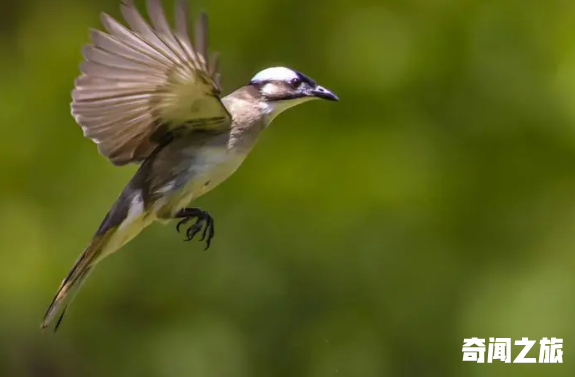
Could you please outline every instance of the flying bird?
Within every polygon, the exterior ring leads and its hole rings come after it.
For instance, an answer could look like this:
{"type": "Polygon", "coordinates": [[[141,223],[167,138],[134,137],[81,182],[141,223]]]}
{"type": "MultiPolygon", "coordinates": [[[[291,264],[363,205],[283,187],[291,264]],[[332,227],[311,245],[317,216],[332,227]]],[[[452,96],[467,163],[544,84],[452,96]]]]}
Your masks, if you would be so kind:
{"type": "Polygon", "coordinates": [[[254,146],[260,134],[277,115],[289,108],[313,99],[338,100],[336,95],[299,71],[283,67],[272,67],[260,71],[244,86],[222,98],[217,54],[208,55],[207,14],[201,14],[194,26],[192,42],[188,29],[188,9],[185,0],[177,0],[175,6],[175,28],[169,26],[160,0],[147,0],[148,21],[140,14],[132,0],[121,2],[121,12],[127,27],[105,13],[100,18],[106,31],[91,30],[91,43],[83,47],[83,61],[72,94],[71,112],[87,137],[97,144],[99,152],[117,166],[135,163],[141,165],[121,193],[85,249],[61,284],[46,313],[41,326],[46,328],[55,321],[54,330],[58,328],[70,302],[95,265],[105,257],[119,249],[154,221],[178,220],[176,230],[184,230],[188,241],[198,235],[208,249],[214,233],[214,220],[209,213],[199,208],[188,208],[187,204],[214,188],[236,171],[254,146]]]}

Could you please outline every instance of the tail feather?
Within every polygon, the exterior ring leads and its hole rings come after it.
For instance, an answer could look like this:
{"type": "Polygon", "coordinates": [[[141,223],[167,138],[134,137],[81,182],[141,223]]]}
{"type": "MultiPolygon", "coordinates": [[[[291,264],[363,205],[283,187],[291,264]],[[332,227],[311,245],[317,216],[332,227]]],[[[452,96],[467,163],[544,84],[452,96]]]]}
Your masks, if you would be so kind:
{"type": "Polygon", "coordinates": [[[58,318],[54,327],[54,333],[60,325],[68,307],[79,290],[83,282],[88,275],[92,268],[93,267],[87,267],[76,279],[68,281],[65,279],[49,307],[45,315],[42,325],[42,329],[46,329],[59,312],[58,318]]]}
{"type": "Polygon", "coordinates": [[[153,221],[153,217],[147,215],[141,194],[134,192],[129,185],[121,195],[107,215],[90,243],[76,262],[67,276],[62,282],[45,315],[41,325],[42,329],[46,329],[54,319],[58,317],[54,330],[60,325],[67,307],[95,265],[106,256],[117,250],[134,237],[145,227],[153,221]]]}
{"type": "Polygon", "coordinates": [[[112,228],[110,231],[102,236],[96,236],[78,259],[67,276],[62,282],[58,290],[46,312],[41,326],[43,330],[47,328],[54,319],[58,316],[54,329],[55,332],[61,323],[67,308],[75,296],[82,284],[88,276],[98,259],[107,243],[107,241],[113,232],[112,228]]]}

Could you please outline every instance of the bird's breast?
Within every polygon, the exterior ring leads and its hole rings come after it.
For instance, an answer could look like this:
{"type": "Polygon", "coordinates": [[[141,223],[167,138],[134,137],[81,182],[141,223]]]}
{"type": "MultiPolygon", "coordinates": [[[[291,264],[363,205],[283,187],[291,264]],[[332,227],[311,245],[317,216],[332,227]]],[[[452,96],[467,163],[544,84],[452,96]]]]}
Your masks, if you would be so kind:
{"type": "Polygon", "coordinates": [[[203,147],[196,155],[188,169],[188,173],[190,176],[190,183],[194,188],[209,189],[214,187],[230,176],[242,163],[246,155],[236,150],[217,147],[203,147]]]}
{"type": "Polygon", "coordinates": [[[188,205],[190,201],[196,199],[214,188],[221,183],[237,170],[254,146],[262,127],[232,127],[229,133],[221,134],[202,140],[195,139],[195,135],[190,135],[190,139],[184,138],[180,139],[167,146],[158,157],[164,162],[165,174],[171,178],[163,180],[162,186],[152,189],[160,197],[154,205],[156,213],[162,218],[169,217],[188,205]]]}
{"type": "Polygon", "coordinates": [[[195,148],[189,158],[181,162],[185,165],[176,178],[163,189],[166,201],[165,204],[169,209],[172,214],[187,206],[189,202],[200,197],[221,183],[237,170],[245,158],[247,154],[237,150],[221,147],[209,146],[205,146],[200,148],[195,148]]]}

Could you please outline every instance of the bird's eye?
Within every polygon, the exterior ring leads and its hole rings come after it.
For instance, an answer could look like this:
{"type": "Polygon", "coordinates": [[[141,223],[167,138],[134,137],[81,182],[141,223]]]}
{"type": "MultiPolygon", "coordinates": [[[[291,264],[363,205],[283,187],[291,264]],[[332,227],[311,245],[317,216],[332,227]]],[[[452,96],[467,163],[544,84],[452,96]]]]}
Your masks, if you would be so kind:
{"type": "Polygon", "coordinates": [[[297,78],[292,78],[289,83],[294,89],[300,86],[301,82],[301,80],[300,79],[296,77],[297,78]]]}

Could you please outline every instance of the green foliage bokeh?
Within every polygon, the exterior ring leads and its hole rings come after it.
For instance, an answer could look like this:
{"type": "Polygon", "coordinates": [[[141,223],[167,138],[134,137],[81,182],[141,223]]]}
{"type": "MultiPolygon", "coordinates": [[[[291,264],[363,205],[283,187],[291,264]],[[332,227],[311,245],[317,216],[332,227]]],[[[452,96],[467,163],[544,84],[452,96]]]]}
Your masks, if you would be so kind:
{"type": "MultiPolygon", "coordinates": [[[[0,4],[0,174],[0,376],[12,377],[139,376],[161,377],[494,376],[574,376],[575,313],[575,3],[566,1],[470,0],[392,0],[320,1],[224,0],[191,2],[192,11],[208,10],[211,22],[211,49],[221,51],[223,85],[226,93],[247,82],[257,70],[281,64],[303,71],[340,96],[340,103],[313,102],[282,114],[262,136],[255,150],[233,177],[196,203],[215,216],[217,236],[207,253],[199,243],[184,243],[172,226],[153,225],[118,253],[101,263],[84,286],[57,335],[39,333],[40,320],[61,279],[82,250],[136,167],[116,168],[100,156],[69,114],[70,93],[90,27],[100,27],[99,11],[119,17],[119,1],[27,0],[0,4]],[[463,337],[564,338],[564,365],[476,364],[462,361],[463,337]]],[[[538,358],[538,345],[528,356],[538,358]]]]}

